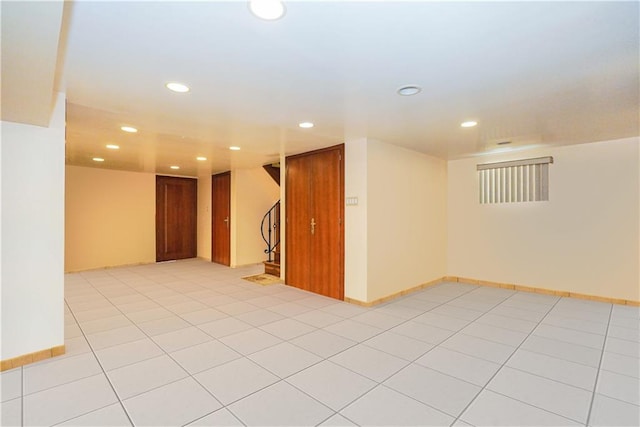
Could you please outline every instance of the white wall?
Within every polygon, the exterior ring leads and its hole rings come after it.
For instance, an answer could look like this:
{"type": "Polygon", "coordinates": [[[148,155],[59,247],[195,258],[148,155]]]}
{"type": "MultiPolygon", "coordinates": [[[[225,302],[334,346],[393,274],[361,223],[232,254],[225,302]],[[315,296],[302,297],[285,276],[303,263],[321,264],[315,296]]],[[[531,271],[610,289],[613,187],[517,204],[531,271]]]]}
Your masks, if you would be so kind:
{"type": "Polygon", "coordinates": [[[211,175],[198,176],[198,195],[197,234],[197,257],[211,261],[211,240],[212,236],[211,227],[211,190],[212,180],[211,175]]]}
{"type": "Polygon", "coordinates": [[[74,166],[66,166],[65,263],[65,272],[78,271],[122,265],[127,265],[156,262],[155,212],[155,197],[156,179],[154,174],[74,166]]]}
{"type": "Polygon", "coordinates": [[[49,128],[6,122],[2,122],[1,136],[2,146],[1,172],[2,176],[2,223],[1,322],[0,359],[4,360],[26,354],[59,346],[64,344],[64,278],[63,274],[64,256],[65,102],[64,94],[58,94],[49,128]]]}
{"type": "Polygon", "coordinates": [[[232,171],[232,195],[231,199],[232,207],[231,215],[232,231],[232,254],[231,263],[232,267],[258,263],[265,261],[268,257],[264,252],[266,245],[261,237],[260,228],[261,222],[264,215],[280,197],[280,189],[263,167],[248,169],[237,169],[232,171]]]}
{"type": "Polygon", "coordinates": [[[449,162],[449,226],[448,275],[623,299],[640,300],[639,244],[640,239],[639,208],[640,186],[639,138],[621,140],[491,155],[449,162]],[[538,202],[484,205],[478,204],[478,182],[476,164],[535,157],[554,156],[554,164],[549,166],[550,201],[538,202]]]}
{"type": "Polygon", "coordinates": [[[377,299],[443,277],[446,273],[447,221],[447,163],[442,160],[382,142],[368,140],[367,147],[367,228],[368,263],[367,276],[369,301],[377,299]]]}

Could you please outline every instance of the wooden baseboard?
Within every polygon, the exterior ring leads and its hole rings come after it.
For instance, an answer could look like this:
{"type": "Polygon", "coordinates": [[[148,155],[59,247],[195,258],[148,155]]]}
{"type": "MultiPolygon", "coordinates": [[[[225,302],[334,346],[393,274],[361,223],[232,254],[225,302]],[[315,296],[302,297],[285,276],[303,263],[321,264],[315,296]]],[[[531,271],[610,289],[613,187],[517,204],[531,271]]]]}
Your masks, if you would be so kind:
{"type": "Polygon", "coordinates": [[[156,261],[144,262],[132,263],[128,264],[116,265],[110,265],[98,267],[85,268],[81,269],[77,269],[65,270],[64,274],[78,273],[83,272],[90,272],[94,271],[107,270],[115,268],[123,268],[140,266],[156,264],[156,261]]]}
{"type": "Polygon", "coordinates": [[[502,283],[462,277],[454,276],[444,276],[444,277],[398,292],[389,295],[369,302],[362,301],[346,297],[345,296],[344,301],[365,307],[371,307],[420,290],[432,286],[445,282],[456,282],[491,287],[501,288],[526,292],[589,300],[594,301],[623,305],[636,306],[640,306],[640,301],[629,300],[597,296],[566,291],[561,291],[507,283],[502,283]]]}
{"type": "Polygon", "coordinates": [[[418,285],[414,287],[403,290],[369,302],[362,301],[354,299],[347,297],[344,298],[344,301],[347,302],[365,307],[371,307],[397,298],[401,296],[407,295],[422,289],[442,283],[444,281],[443,278],[434,280],[418,285]]]}
{"type": "Polygon", "coordinates": [[[62,345],[39,351],[0,361],[0,371],[3,371],[20,367],[32,363],[65,354],[65,345],[62,345]]]}
{"type": "Polygon", "coordinates": [[[462,283],[473,284],[483,286],[488,286],[509,289],[526,292],[581,299],[616,304],[621,305],[640,306],[640,301],[629,300],[578,293],[567,291],[563,291],[512,284],[486,281],[468,278],[451,276],[447,278],[456,280],[446,280],[449,281],[454,281],[462,283]]]}

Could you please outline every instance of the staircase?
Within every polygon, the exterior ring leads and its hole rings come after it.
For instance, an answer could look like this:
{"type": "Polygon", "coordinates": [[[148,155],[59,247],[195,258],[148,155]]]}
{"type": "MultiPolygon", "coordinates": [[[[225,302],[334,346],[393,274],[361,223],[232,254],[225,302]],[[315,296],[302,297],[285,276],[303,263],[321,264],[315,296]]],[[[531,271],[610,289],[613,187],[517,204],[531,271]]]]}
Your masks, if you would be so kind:
{"type": "MultiPolygon", "coordinates": [[[[265,273],[279,277],[280,275],[280,200],[278,200],[263,217],[261,225],[261,235],[267,246],[264,251],[268,258],[264,263],[265,267],[265,273]]],[[[278,185],[280,185],[280,173],[279,164],[271,164],[262,166],[278,185]]]]}

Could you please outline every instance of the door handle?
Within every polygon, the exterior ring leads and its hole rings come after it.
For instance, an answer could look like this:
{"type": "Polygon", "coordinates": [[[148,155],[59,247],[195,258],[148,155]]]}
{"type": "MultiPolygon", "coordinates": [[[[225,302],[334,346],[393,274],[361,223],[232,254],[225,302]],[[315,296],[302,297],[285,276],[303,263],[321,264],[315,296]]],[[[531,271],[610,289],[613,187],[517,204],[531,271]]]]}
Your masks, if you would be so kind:
{"type": "Polygon", "coordinates": [[[227,216],[224,220],[225,223],[227,228],[229,228],[229,217],[227,216]]]}
{"type": "Polygon", "coordinates": [[[311,221],[310,225],[311,227],[311,234],[314,235],[315,233],[315,226],[317,225],[314,218],[312,218],[311,221]]]}

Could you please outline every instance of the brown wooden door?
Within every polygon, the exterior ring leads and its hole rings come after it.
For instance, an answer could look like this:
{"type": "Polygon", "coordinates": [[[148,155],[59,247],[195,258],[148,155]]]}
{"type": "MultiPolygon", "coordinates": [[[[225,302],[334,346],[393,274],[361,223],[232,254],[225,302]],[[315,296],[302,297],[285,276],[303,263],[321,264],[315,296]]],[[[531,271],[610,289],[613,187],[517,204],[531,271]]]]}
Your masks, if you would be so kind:
{"type": "Polygon", "coordinates": [[[189,258],[197,257],[197,179],[162,176],[156,176],[156,262],[189,258]]]}
{"type": "Polygon", "coordinates": [[[230,207],[230,198],[231,176],[230,171],[225,173],[217,174],[212,176],[212,241],[212,262],[230,266],[230,232],[231,228],[230,207]]]}
{"type": "Polygon", "coordinates": [[[311,192],[310,169],[311,161],[309,156],[291,158],[286,160],[286,234],[286,283],[305,290],[311,290],[311,275],[310,266],[312,261],[310,239],[311,203],[311,192]]]}
{"type": "Polygon", "coordinates": [[[286,165],[287,169],[286,188],[286,210],[287,214],[286,231],[287,246],[286,281],[290,285],[338,299],[344,299],[344,231],[343,227],[344,205],[344,172],[343,161],[344,145],[288,158],[286,165]]]}

